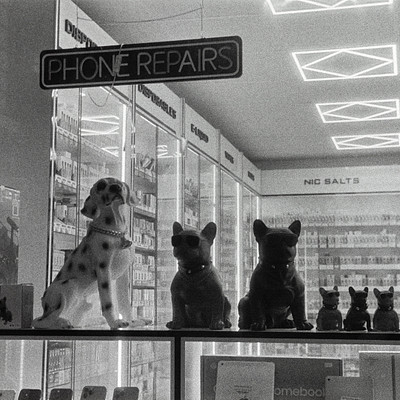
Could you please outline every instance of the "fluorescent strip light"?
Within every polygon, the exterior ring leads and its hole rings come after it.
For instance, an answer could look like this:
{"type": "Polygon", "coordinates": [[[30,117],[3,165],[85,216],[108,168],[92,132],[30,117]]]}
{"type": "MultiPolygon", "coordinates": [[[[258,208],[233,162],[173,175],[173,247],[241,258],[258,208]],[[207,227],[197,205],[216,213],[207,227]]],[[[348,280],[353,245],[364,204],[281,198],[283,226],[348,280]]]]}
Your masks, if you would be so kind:
{"type": "Polygon", "coordinates": [[[337,136],[331,137],[334,143],[337,150],[357,150],[374,149],[387,148],[400,147],[400,133],[390,133],[386,134],[375,134],[357,135],[337,136]]]}
{"type": "Polygon", "coordinates": [[[117,126],[105,131],[94,130],[92,129],[81,128],[81,135],[84,136],[92,136],[111,135],[118,135],[119,133],[119,126],[117,126]]]}
{"type": "Polygon", "coordinates": [[[348,9],[353,8],[359,8],[377,6],[384,6],[392,4],[394,0],[358,0],[356,3],[352,0],[322,0],[318,1],[304,0],[265,0],[274,15],[288,14],[313,12],[348,9]]]}
{"type": "Polygon", "coordinates": [[[116,157],[120,156],[119,155],[119,150],[118,146],[108,146],[106,147],[102,147],[101,149],[106,152],[116,157]]]}
{"type": "Polygon", "coordinates": [[[297,66],[304,81],[336,80],[345,79],[371,78],[375,77],[394,76],[398,74],[396,45],[384,45],[382,46],[376,46],[352,48],[297,52],[293,52],[292,55],[297,66]]]}
{"type": "Polygon", "coordinates": [[[324,123],[362,122],[369,121],[396,119],[400,119],[400,112],[399,99],[389,99],[387,100],[353,101],[349,102],[321,103],[316,104],[319,115],[324,123]]]}
{"type": "Polygon", "coordinates": [[[102,115],[98,116],[88,116],[82,117],[82,120],[85,121],[97,122],[99,123],[106,124],[119,125],[119,117],[118,117],[114,115],[102,115]],[[111,121],[114,120],[116,121],[111,121]]]}

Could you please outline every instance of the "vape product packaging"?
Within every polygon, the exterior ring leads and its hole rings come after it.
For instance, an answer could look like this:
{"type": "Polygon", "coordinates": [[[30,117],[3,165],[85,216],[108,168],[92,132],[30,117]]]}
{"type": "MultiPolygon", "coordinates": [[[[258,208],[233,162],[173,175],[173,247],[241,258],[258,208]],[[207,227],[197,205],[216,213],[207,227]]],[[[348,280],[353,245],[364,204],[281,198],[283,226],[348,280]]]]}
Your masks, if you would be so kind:
{"type": "Polygon", "coordinates": [[[374,397],[373,395],[374,400],[388,400],[386,399],[400,400],[400,352],[366,351],[360,351],[359,355],[360,367],[360,377],[369,377],[373,380],[374,397]]]}
{"type": "Polygon", "coordinates": [[[274,386],[275,364],[270,362],[238,361],[219,361],[217,369],[217,378],[215,396],[215,400],[241,400],[245,399],[262,400],[274,400],[274,386]]]}
{"type": "Polygon", "coordinates": [[[274,395],[274,400],[295,400],[300,398],[303,400],[314,400],[325,399],[325,380],[327,376],[343,376],[342,360],[334,358],[279,357],[232,356],[218,355],[206,355],[201,357],[201,400],[216,400],[216,389],[219,361],[242,362],[270,362],[275,364],[274,395]]]}
{"type": "Polygon", "coordinates": [[[371,378],[367,377],[356,377],[330,376],[326,378],[326,400],[343,400],[347,399],[368,400],[373,400],[373,383],[371,378]]]}
{"type": "Polygon", "coordinates": [[[30,328],[31,326],[33,315],[33,284],[17,284],[15,285],[0,285],[0,329],[30,328]]]}

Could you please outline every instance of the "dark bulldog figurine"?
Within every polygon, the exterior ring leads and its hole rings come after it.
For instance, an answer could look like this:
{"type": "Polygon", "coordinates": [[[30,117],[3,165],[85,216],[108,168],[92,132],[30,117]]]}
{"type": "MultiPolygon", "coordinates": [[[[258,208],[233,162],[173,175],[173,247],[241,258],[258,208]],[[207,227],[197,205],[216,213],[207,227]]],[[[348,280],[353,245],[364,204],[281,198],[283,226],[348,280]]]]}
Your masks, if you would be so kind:
{"type": "Polygon", "coordinates": [[[257,219],[252,226],[259,248],[259,262],[252,275],[250,283],[250,289],[247,295],[241,299],[238,306],[239,310],[239,329],[263,330],[271,328],[296,328],[300,330],[311,330],[314,326],[306,320],[305,308],[304,283],[295,268],[294,261],[296,254],[296,247],[301,229],[301,223],[297,220],[292,223],[288,229],[280,228],[268,228],[262,221],[257,219]],[[294,320],[288,319],[291,314],[294,320]]]}
{"type": "Polygon", "coordinates": [[[171,239],[174,255],[178,261],[179,268],[171,284],[171,291],[173,311],[173,320],[167,323],[167,327],[171,329],[190,328],[208,328],[214,330],[218,330],[231,327],[230,317],[231,305],[224,294],[220,278],[216,269],[212,264],[210,251],[216,234],[216,224],[212,222],[208,223],[202,231],[186,230],[176,221],[173,225],[173,235],[171,239]]]}
{"type": "Polygon", "coordinates": [[[343,322],[344,330],[349,331],[366,330],[371,331],[371,319],[370,315],[367,310],[368,306],[367,302],[368,292],[368,287],[366,287],[362,290],[356,290],[350,286],[349,291],[351,298],[351,304],[349,309],[343,322]]]}
{"type": "Polygon", "coordinates": [[[394,289],[392,285],[388,290],[383,290],[381,291],[374,287],[374,294],[377,299],[378,305],[373,317],[373,329],[377,331],[392,331],[399,332],[399,318],[397,313],[394,309],[394,289]]]}
{"type": "Polygon", "coordinates": [[[319,291],[321,295],[323,300],[323,304],[317,315],[317,330],[321,331],[336,330],[342,330],[342,313],[338,310],[339,298],[340,295],[337,286],[334,286],[332,290],[327,290],[322,287],[320,287],[319,291]]]}

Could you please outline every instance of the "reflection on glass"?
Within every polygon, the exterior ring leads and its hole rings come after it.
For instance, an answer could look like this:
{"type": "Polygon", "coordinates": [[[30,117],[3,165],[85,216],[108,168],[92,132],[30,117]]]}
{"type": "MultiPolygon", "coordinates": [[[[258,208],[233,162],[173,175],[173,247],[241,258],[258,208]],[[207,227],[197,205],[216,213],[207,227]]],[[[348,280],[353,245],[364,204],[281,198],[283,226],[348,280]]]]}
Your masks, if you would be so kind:
{"type": "Polygon", "coordinates": [[[215,179],[216,171],[216,165],[204,157],[200,156],[200,227],[202,228],[206,226],[210,221],[216,222],[216,177],[215,179]]]}
{"type": "Polygon", "coordinates": [[[241,229],[242,233],[242,272],[241,287],[239,292],[241,297],[247,293],[249,289],[251,275],[254,269],[257,264],[258,256],[257,244],[253,232],[253,225],[254,221],[257,217],[257,197],[247,189],[243,187],[242,206],[242,225],[241,229]]]}
{"type": "Polygon", "coordinates": [[[185,161],[185,170],[184,193],[184,229],[193,229],[197,230],[200,229],[199,219],[200,209],[200,193],[199,177],[200,179],[199,170],[199,155],[190,149],[187,150],[185,161]]]}
{"type": "Polygon", "coordinates": [[[20,192],[12,188],[6,187],[0,184],[0,284],[16,284],[18,276],[18,261],[19,239],[20,213],[20,192]]]}
{"type": "Polygon", "coordinates": [[[170,285],[176,272],[176,261],[173,255],[171,243],[172,229],[173,223],[178,220],[178,203],[179,171],[181,160],[178,140],[167,132],[159,128],[158,132],[157,157],[158,194],[157,203],[158,207],[157,214],[157,315],[157,324],[164,325],[172,319],[172,311],[170,289],[170,285]]]}
{"type": "Polygon", "coordinates": [[[131,272],[133,317],[149,319],[154,322],[155,318],[155,286],[156,264],[156,228],[157,198],[156,167],[156,144],[157,130],[156,126],[142,116],[136,115],[136,129],[134,141],[133,189],[139,202],[134,208],[132,236],[135,247],[135,257],[131,272]]]}

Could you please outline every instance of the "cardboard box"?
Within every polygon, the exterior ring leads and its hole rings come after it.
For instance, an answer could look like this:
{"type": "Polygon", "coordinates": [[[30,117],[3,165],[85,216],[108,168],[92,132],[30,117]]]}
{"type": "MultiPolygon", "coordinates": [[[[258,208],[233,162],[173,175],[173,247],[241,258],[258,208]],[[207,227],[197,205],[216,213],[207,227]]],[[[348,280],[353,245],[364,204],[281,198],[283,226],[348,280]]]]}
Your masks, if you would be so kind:
{"type": "Polygon", "coordinates": [[[212,355],[201,356],[201,400],[215,400],[215,390],[217,379],[217,369],[219,361],[235,361],[273,362],[275,365],[275,377],[274,400],[295,400],[299,398],[303,400],[316,400],[325,398],[325,380],[327,376],[343,376],[342,360],[330,358],[282,357],[264,357],[212,355]]]}
{"type": "Polygon", "coordinates": [[[15,285],[0,285],[0,329],[30,328],[31,326],[33,315],[33,284],[17,284],[15,285]]]}
{"type": "Polygon", "coordinates": [[[360,377],[369,377],[373,380],[374,400],[388,400],[386,399],[400,400],[400,352],[368,351],[360,351],[359,355],[360,365],[360,377]]]}

